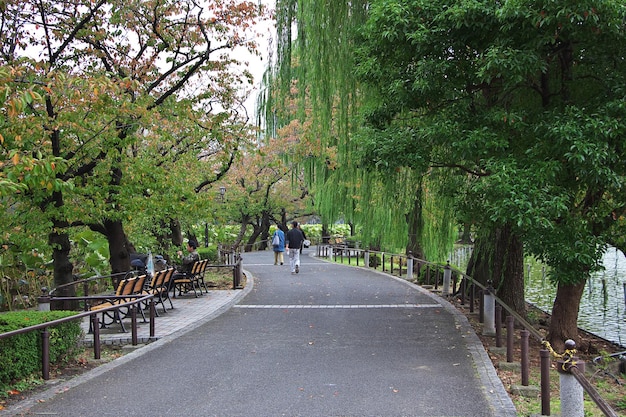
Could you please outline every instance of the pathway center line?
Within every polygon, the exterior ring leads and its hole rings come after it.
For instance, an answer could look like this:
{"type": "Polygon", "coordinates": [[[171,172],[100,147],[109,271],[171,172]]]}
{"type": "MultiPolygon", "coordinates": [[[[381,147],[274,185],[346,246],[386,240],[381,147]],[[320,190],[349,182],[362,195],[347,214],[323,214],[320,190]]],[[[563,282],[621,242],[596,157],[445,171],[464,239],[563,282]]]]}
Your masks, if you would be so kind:
{"type": "Polygon", "coordinates": [[[270,305],[240,304],[232,306],[235,308],[256,309],[369,309],[392,308],[441,308],[442,304],[387,304],[373,305],[369,304],[333,305],[293,305],[289,304],[277,305],[270,305]]]}

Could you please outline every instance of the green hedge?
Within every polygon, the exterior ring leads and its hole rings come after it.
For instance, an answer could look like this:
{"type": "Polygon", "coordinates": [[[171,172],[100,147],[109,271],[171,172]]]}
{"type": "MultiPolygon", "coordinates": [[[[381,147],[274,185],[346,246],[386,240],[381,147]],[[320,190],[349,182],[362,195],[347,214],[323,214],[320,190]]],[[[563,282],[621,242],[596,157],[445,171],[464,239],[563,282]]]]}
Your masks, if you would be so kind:
{"type": "Polygon", "coordinates": [[[216,262],[217,260],[217,247],[215,246],[210,246],[208,247],[201,247],[197,248],[197,251],[201,259],[209,259],[211,263],[212,262],[216,262]]]}
{"type": "MultiPolygon", "coordinates": [[[[36,373],[41,373],[41,359],[42,355],[41,338],[41,331],[32,331],[27,333],[0,340],[0,387],[3,391],[12,382],[27,377],[36,373]]],[[[82,330],[78,319],[48,328],[50,340],[50,364],[61,364],[66,363],[75,358],[79,352],[78,343],[82,336],[82,330]]],[[[0,313],[0,334],[74,315],[76,312],[66,311],[19,311],[15,312],[0,313]]]]}

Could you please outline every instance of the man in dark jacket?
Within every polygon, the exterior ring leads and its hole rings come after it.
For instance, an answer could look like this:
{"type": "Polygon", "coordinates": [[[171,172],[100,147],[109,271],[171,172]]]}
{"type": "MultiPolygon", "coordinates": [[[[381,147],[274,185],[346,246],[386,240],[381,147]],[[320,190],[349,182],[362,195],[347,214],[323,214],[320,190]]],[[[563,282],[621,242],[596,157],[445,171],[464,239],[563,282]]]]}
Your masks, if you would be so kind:
{"type": "Polygon", "coordinates": [[[285,240],[285,245],[288,256],[289,256],[291,271],[292,274],[299,273],[300,261],[300,253],[302,245],[304,240],[304,236],[298,227],[298,222],[293,220],[292,224],[292,228],[287,232],[285,240]]]}
{"type": "Polygon", "coordinates": [[[176,281],[182,279],[186,278],[189,273],[190,273],[195,262],[201,260],[197,251],[198,243],[194,240],[189,240],[187,246],[188,254],[184,257],[182,251],[178,251],[177,254],[182,265],[178,266],[175,273],[173,274],[168,291],[174,291],[174,297],[175,293],[176,281]]]}

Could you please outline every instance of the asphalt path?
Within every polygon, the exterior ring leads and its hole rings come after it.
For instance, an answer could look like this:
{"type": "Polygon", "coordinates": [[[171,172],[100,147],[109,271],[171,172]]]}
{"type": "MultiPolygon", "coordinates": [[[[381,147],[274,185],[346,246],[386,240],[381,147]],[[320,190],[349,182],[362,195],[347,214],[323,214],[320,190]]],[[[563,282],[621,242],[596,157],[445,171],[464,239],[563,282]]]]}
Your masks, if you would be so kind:
{"type": "Polygon", "coordinates": [[[363,268],[341,266],[303,255],[300,273],[292,276],[287,265],[274,266],[272,252],[244,253],[244,269],[251,275],[246,296],[222,314],[173,337],[160,340],[134,352],[118,365],[94,374],[78,385],[58,391],[55,395],[22,411],[21,415],[92,416],[477,416],[515,416],[515,411],[481,345],[465,319],[446,302],[407,282],[363,268]]]}

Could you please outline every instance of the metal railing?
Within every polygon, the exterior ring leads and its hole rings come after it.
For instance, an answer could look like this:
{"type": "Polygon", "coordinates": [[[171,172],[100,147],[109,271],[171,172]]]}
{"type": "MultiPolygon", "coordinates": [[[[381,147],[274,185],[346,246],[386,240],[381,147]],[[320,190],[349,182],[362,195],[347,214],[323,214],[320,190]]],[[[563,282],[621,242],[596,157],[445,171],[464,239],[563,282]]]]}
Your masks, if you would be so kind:
{"type": "MultiPolygon", "coordinates": [[[[50,368],[49,354],[50,342],[48,328],[66,322],[90,317],[89,332],[93,334],[94,359],[101,359],[100,326],[99,314],[105,314],[114,310],[129,309],[124,318],[131,317],[131,342],[134,347],[138,344],[137,312],[142,305],[149,305],[149,340],[155,340],[155,328],[156,308],[153,294],[111,295],[92,295],[91,292],[100,293],[102,289],[98,282],[105,282],[101,287],[110,289],[115,288],[118,281],[137,274],[137,270],[128,272],[101,276],[99,275],[77,280],[57,287],[48,292],[47,288],[42,288],[42,295],[38,298],[40,310],[50,310],[50,303],[68,303],[68,305],[77,305],[82,312],[72,316],[0,334],[0,339],[6,339],[18,335],[41,330],[42,346],[41,358],[43,379],[48,381],[50,368]],[[119,300],[123,302],[101,309],[96,312],[90,311],[90,307],[94,302],[119,300]],[[82,294],[78,296],[61,296],[57,294],[66,292],[69,287],[82,288],[82,294]]],[[[241,289],[243,276],[242,259],[238,252],[234,251],[225,254],[226,264],[208,265],[207,268],[233,268],[233,289],[241,289]]]]}
{"type": "Polygon", "coordinates": [[[35,331],[41,330],[41,344],[42,348],[41,353],[42,377],[45,381],[50,378],[50,340],[48,328],[67,322],[75,320],[79,320],[85,317],[90,317],[90,321],[93,332],[93,337],[94,359],[100,359],[101,355],[100,332],[99,333],[100,326],[98,314],[122,308],[128,308],[131,318],[132,344],[137,345],[138,338],[137,321],[137,305],[141,306],[142,303],[149,305],[150,315],[150,338],[155,338],[155,321],[156,311],[152,294],[141,296],[105,296],[69,297],[54,297],[44,296],[40,297],[40,302],[44,306],[54,300],[59,301],[91,300],[120,298],[128,300],[117,305],[101,309],[97,312],[86,311],[72,316],[11,331],[0,334],[0,340],[35,331]]]}
{"type": "Polygon", "coordinates": [[[207,268],[221,268],[225,267],[232,268],[233,272],[233,289],[242,289],[243,270],[242,265],[241,246],[234,246],[219,244],[218,247],[218,261],[224,264],[208,265],[207,268]]]}

